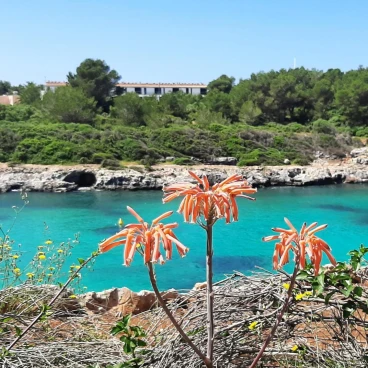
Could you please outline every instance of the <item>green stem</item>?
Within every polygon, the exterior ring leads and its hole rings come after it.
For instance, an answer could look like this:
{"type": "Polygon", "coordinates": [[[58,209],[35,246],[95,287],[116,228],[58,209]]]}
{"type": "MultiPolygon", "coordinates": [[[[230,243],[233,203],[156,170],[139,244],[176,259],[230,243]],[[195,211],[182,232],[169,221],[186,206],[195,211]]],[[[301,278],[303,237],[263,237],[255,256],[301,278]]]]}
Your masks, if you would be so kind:
{"type": "Polygon", "coordinates": [[[280,323],[285,312],[288,310],[289,306],[296,280],[297,275],[299,271],[299,255],[297,255],[295,260],[295,264],[294,271],[291,278],[290,284],[284,303],[283,307],[277,317],[274,325],[272,329],[263,344],[259,352],[252,363],[248,368],[255,368],[258,362],[263,355],[268,345],[272,339],[276,331],[278,326],[280,323]]]}
{"type": "Polygon", "coordinates": [[[161,306],[172,323],[184,340],[200,358],[203,361],[207,368],[212,368],[212,362],[208,360],[208,359],[189,338],[177,321],[167,306],[158,289],[154,272],[153,267],[151,262],[148,262],[147,265],[149,272],[150,281],[155,293],[158,300],[161,306]]]}
{"type": "Polygon", "coordinates": [[[213,280],[213,225],[208,223],[206,228],[207,238],[206,264],[207,299],[207,357],[212,363],[213,359],[214,333],[214,315],[213,311],[214,305],[213,280]]]}

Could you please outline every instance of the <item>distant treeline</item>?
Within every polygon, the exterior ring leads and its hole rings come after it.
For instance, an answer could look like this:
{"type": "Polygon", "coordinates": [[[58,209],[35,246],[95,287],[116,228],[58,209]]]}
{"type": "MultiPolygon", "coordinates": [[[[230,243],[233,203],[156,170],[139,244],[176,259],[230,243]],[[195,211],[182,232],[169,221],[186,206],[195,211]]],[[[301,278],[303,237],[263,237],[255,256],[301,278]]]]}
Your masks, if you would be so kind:
{"type": "Polygon", "coordinates": [[[181,164],[187,162],[189,156],[208,162],[215,156],[235,156],[241,164],[282,164],[286,159],[296,162],[309,162],[318,150],[342,157],[353,144],[353,136],[368,137],[368,69],[362,67],[345,73],[335,68],[325,72],[301,68],[257,73],[235,84],[235,79],[224,75],[209,83],[207,96],[195,96],[180,92],[165,94],[158,101],[155,96],[141,98],[135,93],[120,95],[121,91],[114,86],[121,79],[118,73],[100,60],[85,59],[74,73],[69,73],[67,77],[69,85],[48,92],[40,99],[41,86],[31,83],[21,86],[13,86],[8,82],[0,82],[0,95],[18,90],[22,104],[15,106],[0,106],[0,161],[43,163],[91,162],[98,163],[105,161],[111,163],[120,160],[141,161],[150,164],[167,156],[176,156],[181,164]]]}

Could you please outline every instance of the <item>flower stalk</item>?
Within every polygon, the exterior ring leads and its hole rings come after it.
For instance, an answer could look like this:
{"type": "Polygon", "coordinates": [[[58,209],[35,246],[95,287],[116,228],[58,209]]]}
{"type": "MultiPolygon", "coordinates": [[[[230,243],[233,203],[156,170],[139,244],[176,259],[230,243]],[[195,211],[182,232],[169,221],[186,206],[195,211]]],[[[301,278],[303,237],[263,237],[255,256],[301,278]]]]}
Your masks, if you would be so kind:
{"type": "Polygon", "coordinates": [[[214,305],[213,278],[213,225],[207,223],[206,231],[207,235],[206,265],[206,270],[207,296],[206,301],[207,299],[207,339],[208,337],[207,345],[207,357],[212,363],[213,359],[214,333],[214,311],[213,313],[214,305]]]}
{"type": "Polygon", "coordinates": [[[199,349],[190,339],[181,327],[179,323],[178,323],[168,307],[167,307],[166,303],[162,297],[157,285],[156,279],[153,266],[150,261],[147,265],[149,271],[149,275],[150,281],[154,291],[159,303],[170,320],[176,329],[185,341],[199,357],[205,364],[207,368],[212,368],[212,363],[199,349]]]}
{"type": "Polygon", "coordinates": [[[215,328],[214,315],[213,266],[213,227],[218,219],[224,218],[227,223],[238,220],[238,209],[235,197],[241,197],[251,200],[255,200],[247,194],[253,194],[258,191],[247,184],[241,175],[235,174],[211,187],[208,178],[204,175],[201,179],[194,173],[189,171],[190,175],[196,180],[196,184],[189,183],[175,184],[164,188],[164,198],[162,202],[166,203],[181,196],[184,197],[177,212],[184,214],[184,221],[198,224],[206,231],[207,239],[206,247],[207,315],[207,355],[203,354],[197,346],[192,342],[176,320],[160,294],[157,284],[153,266],[156,263],[164,264],[166,260],[170,260],[174,245],[182,258],[190,250],[178,240],[173,231],[179,224],[173,223],[164,225],[160,221],[170,216],[172,211],[167,212],[155,219],[150,226],[132,208],[127,207],[128,211],[137,219],[139,223],[126,225],[124,229],[100,244],[100,251],[105,252],[119,245],[125,245],[124,252],[124,265],[129,266],[137,252],[141,254],[148,269],[151,284],[158,300],[168,317],[184,340],[201,359],[208,368],[213,368],[214,326],[215,328]],[[162,253],[160,244],[164,247],[162,253]]]}
{"type": "Polygon", "coordinates": [[[306,256],[308,256],[314,268],[315,276],[319,273],[320,266],[323,252],[327,255],[332,264],[336,266],[336,261],[331,253],[331,249],[326,242],[325,242],[314,234],[325,229],[328,225],[321,225],[317,227],[317,223],[315,222],[308,226],[304,223],[299,233],[288,219],[284,217],[284,220],[290,229],[276,228],[271,229],[279,235],[266,236],[261,240],[266,241],[277,241],[275,248],[273,259],[273,265],[274,269],[280,269],[289,262],[289,252],[294,253],[294,269],[289,286],[285,284],[282,286],[288,291],[282,308],[276,319],[275,323],[254,360],[249,368],[255,368],[258,362],[262,357],[266,349],[273,337],[286,311],[288,310],[292,297],[297,275],[300,269],[304,269],[306,264],[306,256]]]}

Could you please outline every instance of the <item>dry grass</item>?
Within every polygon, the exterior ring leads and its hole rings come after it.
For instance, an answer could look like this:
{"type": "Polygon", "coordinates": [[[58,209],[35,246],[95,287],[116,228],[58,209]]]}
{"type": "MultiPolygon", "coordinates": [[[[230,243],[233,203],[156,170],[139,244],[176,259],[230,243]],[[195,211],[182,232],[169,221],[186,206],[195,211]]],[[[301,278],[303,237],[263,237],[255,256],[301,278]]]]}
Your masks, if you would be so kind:
{"type": "MultiPolygon", "coordinates": [[[[267,349],[259,367],[318,367],[322,368],[343,367],[367,367],[364,357],[368,355],[366,330],[368,326],[368,319],[365,313],[358,311],[348,320],[342,318],[341,301],[333,298],[328,306],[322,300],[311,298],[300,301],[292,301],[289,312],[281,323],[274,339],[267,349]],[[299,346],[297,352],[290,349],[295,345],[299,346]]],[[[3,367],[85,367],[94,366],[105,367],[109,364],[121,363],[129,358],[124,355],[121,342],[108,333],[117,320],[113,310],[100,315],[96,315],[70,305],[70,299],[66,293],[48,318],[36,324],[34,329],[18,343],[8,356],[2,355],[0,361],[3,367]]],[[[281,285],[289,280],[287,275],[274,275],[259,273],[249,277],[237,272],[215,285],[215,311],[216,331],[215,348],[216,366],[229,368],[248,367],[255,356],[282,306],[286,291],[281,285]],[[251,322],[257,322],[255,329],[249,329],[251,322]]],[[[168,320],[162,309],[158,308],[132,317],[132,325],[142,325],[147,330],[147,340],[150,353],[145,356],[145,366],[157,368],[187,368],[202,367],[199,359],[181,339],[168,320]]],[[[9,307],[1,310],[1,319],[12,317],[8,322],[1,322],[1,328],[8,327],[8,332],[0,334],[1,345],[6,347],[15,336],[15,325],[23,330],[41,307],[55,291],[51,288],[22,285],[22,287],[3,290],[0,294],[0,305],[9,307]]],[[[204,350],[206,345],[206,329],[205,289],[183,295],[175,301],[170,303],[170,307],[192,339],[204,350]]]]}

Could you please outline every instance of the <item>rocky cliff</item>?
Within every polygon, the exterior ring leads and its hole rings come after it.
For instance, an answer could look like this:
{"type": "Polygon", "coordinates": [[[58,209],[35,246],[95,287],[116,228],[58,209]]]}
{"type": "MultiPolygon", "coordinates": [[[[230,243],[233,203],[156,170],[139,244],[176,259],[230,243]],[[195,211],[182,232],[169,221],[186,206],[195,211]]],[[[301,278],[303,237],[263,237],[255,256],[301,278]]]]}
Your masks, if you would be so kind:
{"type": "MultiPolygon", "coordinates": [[[[79,190],[109,190],[126,189],[130,190],[145,189],[160,189],[166,184],[191,180],[186,167],[161,165],[149,170],[137,167],[118,170],[109,170],[93,166],[75,166],[71,167],[26,165],[11,167],[4,165],[0,167],[0,193],[15,190],[23,189],[27,191],[64,192],[79,190]]],[[[195,166],[190,168],[199,174],[206,173],[213,182],[220,181],[229,175],[240,172],[253,186],[294,186],[317,185],[340,183],[361,183],[368,182],[368,161],[364,161],[363,157],[357,156],[344,163],[315,163],[309,166],[248,167],[222,166],[195,166]]]]}

